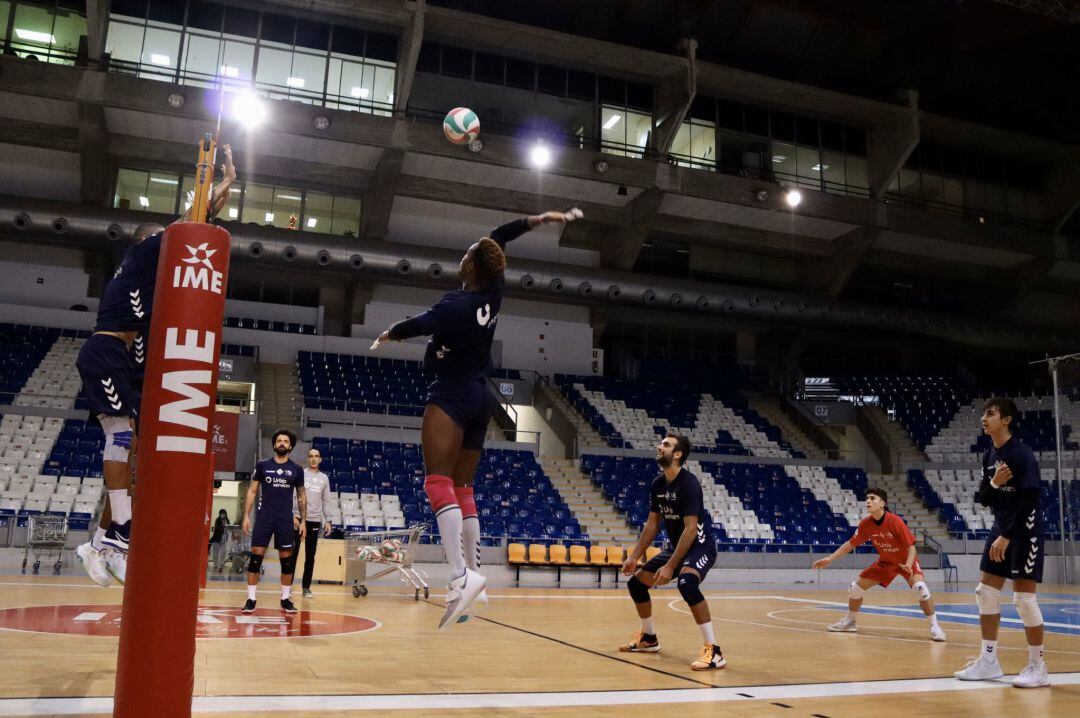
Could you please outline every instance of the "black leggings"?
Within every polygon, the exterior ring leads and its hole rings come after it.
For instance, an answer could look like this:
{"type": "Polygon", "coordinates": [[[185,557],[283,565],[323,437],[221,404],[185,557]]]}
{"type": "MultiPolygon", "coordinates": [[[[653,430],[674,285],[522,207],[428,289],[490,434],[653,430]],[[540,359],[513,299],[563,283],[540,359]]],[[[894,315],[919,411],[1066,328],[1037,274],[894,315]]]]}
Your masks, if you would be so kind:
{"type": "MultiPolygon", "coordinates": [[[[322,528],[322,523],[308,521],[306,524],[306,534],[304,544],[304,553],[305,557],[303,574],[302,579],[302,588],[306,590],[310,589],[312,581],[317,545],[322,528]]],[[[297,551],[299,548],[299,535],[297,531],[297,551]]]]}

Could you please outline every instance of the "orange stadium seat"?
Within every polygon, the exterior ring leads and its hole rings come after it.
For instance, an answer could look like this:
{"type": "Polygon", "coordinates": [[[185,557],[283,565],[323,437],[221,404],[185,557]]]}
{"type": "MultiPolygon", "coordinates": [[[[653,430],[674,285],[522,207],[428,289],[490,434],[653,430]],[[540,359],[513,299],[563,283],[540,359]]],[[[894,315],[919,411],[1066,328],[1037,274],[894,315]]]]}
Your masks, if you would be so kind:
{"type": "Polygon", "coordinates": [[[529,563],[536,564],[547,564],[547,545],[534,543],[529,545],[529,555],[528,557],[529,563]]]}
{"type": "Polygon", "coordinates": [[[567,549],[565,545],[561,544],[552,544],[549,549],[549,563],[563,565],[567,563],[567,549]]]}
{"type": "Polygon", "coordinates": [[[606,563],[609,565],[621,566],[625,560],[624,556],[624,552],[622,548],[618,546],[611,546],[607,548],[607,559],[606,563]]]}
{"type": "Polygon", "coordinates": [[[646,548],[644,559],[646,563],[657,555],[661,553],[662,549],[658,547],[650,546],[646,548]]]}
{"type": "Polygon", "coordinates": [[[526,548],[524,544],[518,543],[510,543],[508,547],[508,562],[512,564],[517,563],[527,563],[526,554],[526,548]]]}
{"type": "Polygon", "coordinates": [[[589,554],[591,564],[596,565],[606,565],[606,551],[604,547],[594,545],[590,547],[589,554]]]}
{"type": "Polygon", "coordinates": [[[572,545],[569,550],[569,563],[572,565],[588,565],[588,554],[586,546],[576,545],[572,545]]]}

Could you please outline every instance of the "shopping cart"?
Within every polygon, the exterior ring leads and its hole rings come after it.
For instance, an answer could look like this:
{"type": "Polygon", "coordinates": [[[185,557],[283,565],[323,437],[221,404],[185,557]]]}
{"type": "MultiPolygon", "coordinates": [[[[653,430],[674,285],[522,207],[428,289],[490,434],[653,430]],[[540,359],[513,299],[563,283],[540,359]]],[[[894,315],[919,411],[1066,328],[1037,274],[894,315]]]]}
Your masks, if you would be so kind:
{"type": "Polygon", "coordinates": [[[351,584],[354,597],[366,596],[368,592],[365,582],[375,580],[396,571],[400,572],[402,582],[414,588],[414,600],[419,600],[421,590],[426,599],[429,595],[429,588],[426,580],[427,574],[412,567],[415,548],[419,545],[419,540],[428,527],[422,524],[408,528],[365,532],[349,532],[345,536],[346,584],[351,584]],[[369,574],[369,564],[374,572],[369,574]]]}
{"type": "Polygon", "coordinates": [[[66,516],[46,515],[30,515],[28,519],[28,530],[27,539],[21,573],[25,573],[32,553],[34,560],[32,567],[33,574],[38,575],[43,556],[50,560],[55,556],[54,573],[59,573],[62,566],[63,552],[67,542],[68,527],[66,516]]]}

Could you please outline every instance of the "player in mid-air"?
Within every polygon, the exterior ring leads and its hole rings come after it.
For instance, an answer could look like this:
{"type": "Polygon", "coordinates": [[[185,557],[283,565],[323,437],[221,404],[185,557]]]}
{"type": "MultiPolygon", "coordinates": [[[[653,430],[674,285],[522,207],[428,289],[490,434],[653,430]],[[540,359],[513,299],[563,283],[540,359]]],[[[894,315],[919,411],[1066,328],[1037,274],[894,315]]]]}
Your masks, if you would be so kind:
{"type": "Polygon", "coordinates": [[[1040,471],[1034,454],[1030,448],[1013,435],[1012,426],[1019,413],[1015,403],[1008,398],[991,398],[984,405],[981,419],[983,431],[991,438],[992,446],[982,456],[982,478],[978,498],[981,504],[994,510],[994,523],[985,544],[980,565],[981,579],[975,590],[982,638],[980,655],[954,674],[959,680],[994,680],[1004,675],[997,655],[1001,594],[1005,581],[1011,579],[1013,583],[1013,603],[1024,627],[1029,653],[1028,663],[1011,685],[1021,688],[1037,688],[1051,685],[1044,657],[1044,620],[1037,602],[1037,585],[1041,582],[1044,561],[1040,471]]]}
{"type": "Polygon", "coordinates": [[[813,568],[821,569],[870,540],[878,552],[879,559],[861,572],[848,588],[848,613],[839,621],[827,627],[830,632],[857,632],[856,616],[861,607],[865,591],[876,585],[887,588],[897,575],[902,575],[910,586],[920,606],[930,622],[930,639],[936,642],[946,642],[946,635],[939,625],[933,600],[917,557],[915,538],[903,519],[887,509],[887,494],[883,489],[869,488],[866,495],[866,507],[869,515],[862,520],[852,538],[827,557],[813,562],[813,568]]]}
{"type": "Polygon", "coordinates": [[[448,293],[428,311],[396,323],[380,335],[373,347],[384,341],[400,341],[419,336],[430,336],[425,355],[425,369],[435,377],[429,388],[422,423],[422,448],[426,472],[425,491],[435,515],[450,571],[445,612],[438,625],[441,630],[468,616],[473,601],[486,602],[485,579],[479,572],[480,529],[472,485],[495,401],[486,381],[493,369],[491,349],[504,289],[505,247],[508,242],[541,225],[567,223],[583,216],[577,208],[564,212],[551,211],[505,223],[469,247],[460,262],[459,273],[463,288],[448,293]]]}
{"type": "Polygon", "coordinates": [[[716,641],[708,604],[699,586],[716,560],[717,550],[710,517],[704,505],[703,491],[699,479],[683,467],[691,450],[690,441],[684,436],[669,432],[657,447],[657,462],[662,472],[654,479],[650,489],[650,513],[638,541],[623,564],[622,573],[630,577],[627,586],[641,622],[641,629],[633,639],[619,648],[621,652],[659,652],[661,648],[653,622],[649,588],[662,586],[674,579],[705,641],[699,657],[690,664],[693,670],[714,670],[726,667],[726,661],[716,641]],[[639,568],[638,563],[657,535],[662,520],[671,545],[639,568]]]}
{"type": "MultiPolygon", "coordinates": [[[[101,300],[94,332],[83,345],[76,361],[92,419],[99,422],[105,434],[105,445],[102,456],[103,474],[108,497],[99,525],[90,540],[76,548],[76,553],[89,577],[101,586],[108,586],[113,578],[122,584],[126,577],[126,556],[130,541],[132,467],[130,459],[135,445],[140,396],[141,370],[133,360],[131,349],[136,339],[143,340],[149,328],[153,306],[157,269],[164,229],[160,224],[146,223],[138,226],[133,235],[135,242],[127,251],[123,260],[106,287],[101,300]]],[[[211,216],[225,206],[236,175],[230,145],[222,145],[226,161],[223,167],[224,178],[213,190],[210,200],[211,216]]],[[[191,208],[180,220],[190,220],[191,208]]]]}
{"type": "Polygon", "coordinates": [[[272,536],[279,555],[281,570],[281,610],[292,615],[298,611],[290,599],[299,542],[304,540],[307,529],[307,506],[303,468],[288,458],[296,443],[296,434],[286,429],[278,429],[272,437],[274,456],[257,463],[246,495],[242,531],[251,535],[251,556],[248,563],[247,584],[248,597],[241,611],[246,614],[253,613],[256,607],[257,591],[263,560],[272,536]],[[293,514],[294,494],[298,513],[298,525],[294,528],[293,514]],[[251,511],[258,498],[254,528],[251,521],[251,511]]]}

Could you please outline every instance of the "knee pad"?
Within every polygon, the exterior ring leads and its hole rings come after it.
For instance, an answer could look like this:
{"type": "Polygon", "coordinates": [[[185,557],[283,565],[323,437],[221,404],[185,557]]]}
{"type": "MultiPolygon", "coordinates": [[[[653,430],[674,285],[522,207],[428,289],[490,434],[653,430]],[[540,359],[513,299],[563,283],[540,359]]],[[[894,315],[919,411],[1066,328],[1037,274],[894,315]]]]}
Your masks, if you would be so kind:
{"type": "Polygon", "coordinates": [[[1001,591],[998,589],[980,582],[975,588],[976,600],[980,615],[991,615],[1000,614],[1001,591]]]}
{"type": "Polygon", "coordinates": [[[647,586],[635,576],[632,576],[627,583],[627,587],[633,601],[638,604],[650,602],[650,594],[647,586]]]}
{"type": "Polygon", "coordinates": [[[288,557],[279,557],[282,575],[290,575],[294,573],[297,560],[297,555],[295,552],[288,557]]]}
{"type": "Polygon", "coordinates": [[[865,594],[865,590],[860,587],[856,581],[852,581],[848,588],[848,595],[850,600],[861,600],[865,594]]]}
{"type": "Polygon", "coordinates": [[[129,417],[124,416],[103,416],[99,417],[105,436],[105,447],[103,453],[103,461],[111,461],[124,463],[128,461],[134,434],[131,428],[129,417]]]}
{"type": "Polygon", "coordinates": [[[248,573],[260,573],[264,557],[253,553],[249,558],[247,569],[248,573]]]}
{"type": "Polygon", "coordinates": [[[453,506],[458,506],[452,477],[431,474],[426,476],[424,484],[424,489],[433,511],[437,513],[443,509],[453,506]]]}
{"type": "Polygon", "coordinates": [[[912,585],[912,589],[918,601],[928,601],[931,597],[931,593],[926,583],[922,581],[918,581],[912,585]]]}
{"type": "Polygon", "coordinates": [[[679,575],[677,586],[680,593],[688,606],[692,607],[704,601],[705,597],[700,590],[700,580],[698,576],[691,572],[684,572],[679,575]]]}
{"type": "Polygon", "coordinates": [[[455,486],[454,491],[456,500],[462,511],[463,518],[476,517],[478,513],[474,495],[474,488],[471,486],[455,486]]]}
{"type": "Polygon", "coordinates": [[[1014,592],[1013,597],[1014,605],[1025,627],[1035,627],[1043,625],[1043,617],[1037,602],[1037,597],[1035,593],[1023,592],[1014,592]]]}

